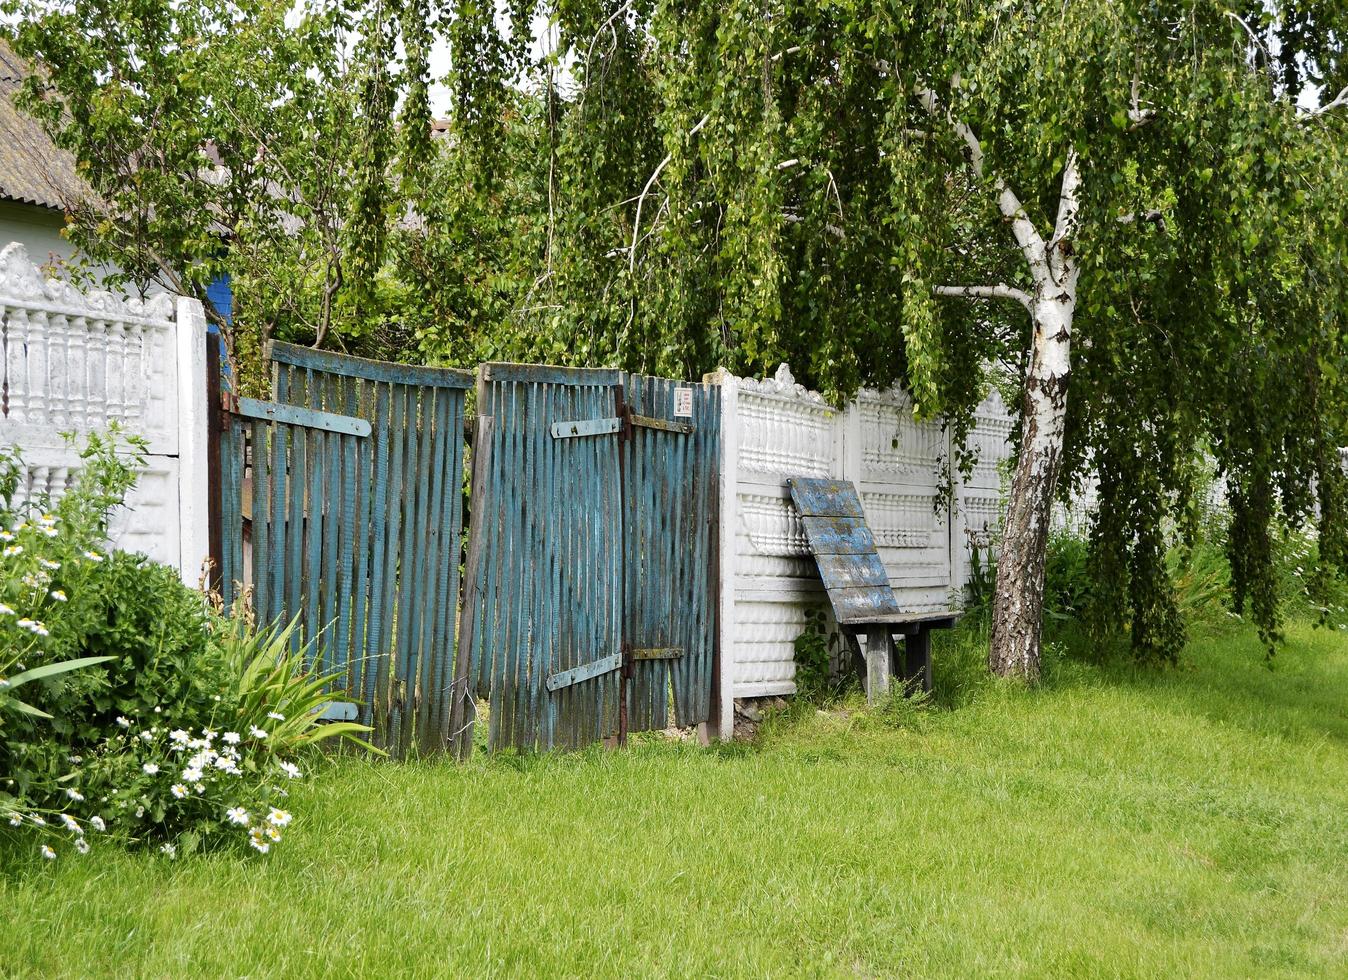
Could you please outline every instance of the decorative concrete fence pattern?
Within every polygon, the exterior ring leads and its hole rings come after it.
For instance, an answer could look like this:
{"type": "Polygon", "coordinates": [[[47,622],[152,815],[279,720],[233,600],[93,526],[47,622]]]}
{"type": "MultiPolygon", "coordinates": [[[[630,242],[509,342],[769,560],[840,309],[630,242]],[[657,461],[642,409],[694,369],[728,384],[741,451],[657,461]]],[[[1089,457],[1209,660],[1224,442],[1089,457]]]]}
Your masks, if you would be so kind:
{"type": "Polygon", "coordinates": [[[129,500],[113,519],[113,543],[179,568],[185,581],[196,584],[207,552],[207,479],[204,315],[198,301],[161,295],[142,301],[99,291],[83,292],[66,283],[49,279],[30,261],[22,244],[12,243],[0,251],[0,446],[21,449],[24,471],[20,495],[29,498],[46,492],[57,498],[76,480],[85,433],[104,430],[112,420],[148,441],[148,461],[129,500]],[[65,431],[77,433],[73,445],[62,436],[65,431]]]}
{"type": "Polygon", "coordinates": [[[970,439],[981,455],[971,480],[956,483],[954,519],[942,501],[943,472],[950,457],[950,436],[938,422],[915,422],[910,399],[903,391],[863,391],[846,408],[831,407],[821,395],[796,384],[785,364],[771,380],[716,376],[722,387],[722,460],[720,572],[721,660],[719,719],[722,733],[731,730],[734,699],[788,694],[794,691],[794,644],[811,609],[827,609],[827,603],[785,480],[793,476],[833,477],[856,483],[883,562],[905,611],[946,609],[969,575],[969,540],[986,541],[998,525],[1001,503],[1000,463],[1010,455],[1011,418],[995,394],[980,406],[970,439]]]}

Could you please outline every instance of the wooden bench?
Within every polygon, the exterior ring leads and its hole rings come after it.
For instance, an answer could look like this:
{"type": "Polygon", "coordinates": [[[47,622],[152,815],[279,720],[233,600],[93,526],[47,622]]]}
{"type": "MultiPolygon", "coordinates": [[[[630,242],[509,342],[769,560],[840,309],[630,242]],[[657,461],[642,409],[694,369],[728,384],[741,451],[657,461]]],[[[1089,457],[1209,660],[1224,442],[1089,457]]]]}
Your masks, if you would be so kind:
{"type": "Polygon", "coordinates": [[[931,690],[930,631],[953,626],[959,617],[954,611],[904,612],[900,607],[887,574],[881,562],[856,489],[849,481],[796,477],[787,481],[837,621],[853,647],[863,635],[867,699],[872,702],[889,689],[891,675],[900,677],[907,692],[931,690]],[[902,655],[898,652],[894,639],[895,633],[904,636],[902,655]]]}

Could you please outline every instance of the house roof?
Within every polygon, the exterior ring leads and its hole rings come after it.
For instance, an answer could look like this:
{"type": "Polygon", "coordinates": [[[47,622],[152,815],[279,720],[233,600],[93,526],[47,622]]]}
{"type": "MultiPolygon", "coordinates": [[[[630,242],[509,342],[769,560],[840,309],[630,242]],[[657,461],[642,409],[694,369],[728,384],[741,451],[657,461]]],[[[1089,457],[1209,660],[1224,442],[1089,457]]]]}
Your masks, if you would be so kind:
{"type": "Polygon", "coordinates": [[[39,123],[19,110],[13,101],[30,71],[29,67],[9,46],[0,36],[0,198],[64,211],[69,203],[91,195],[88,185],[78,176],[73,155],[56,147],[39,123]]]}

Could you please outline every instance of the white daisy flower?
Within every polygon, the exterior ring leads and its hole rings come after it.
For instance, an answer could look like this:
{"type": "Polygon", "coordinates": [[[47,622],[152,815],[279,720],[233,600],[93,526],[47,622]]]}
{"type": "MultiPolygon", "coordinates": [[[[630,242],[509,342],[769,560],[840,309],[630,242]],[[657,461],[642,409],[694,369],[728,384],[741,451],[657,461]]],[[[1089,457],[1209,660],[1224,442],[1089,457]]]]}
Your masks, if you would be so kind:
{"type": "Polygon", "coordinates": [[[178,783],[171,786],[171,792],[174,797],[178,799],[182,799],[189,795],[189,789],[185,785],[178,783]]]}
{"type": "Polygon", "coordinates": [[[230,809],[226,812],[226,818],[232,823],[242,826],[248,826],[251,818],[245,808],[236,806],[230,809]]]}
{"type": "Polygon", "coordinates": [[[285,720],[285,716],[279,712],[273,711],[268,713],[267,717],[272,720],[283,721],[285,720]]]}
{"type": "Polygon", "coordinates": [[[77,834],[83,834],[83,829],[73,817],[66,813],[62,813],[58,816],[66,829],[77,834]]]}
{"type": "Polygon", "coordinates": [[[22,825],[23,817],[21,813],[14,811],[9,815],[9,822],[11,826],[17,827],[22,825]]]}
{"type": "Polygon", "coordinates": [[[239,733],[230,731],[231,732],[225,732],[222,737],[223,741],[232,745],[240,743],[241,737],[239,733]]]}
{"type": "Polygon", "coordinates": [[[142,770],[148,775],[156,775],[159,771],[158,764],[151,762],[142,765],[142,770]]]}
{"type": "Polygon", "coordinates": [[[15,610],[4,603],[0,603],[0,615],[6,615],[10,616],[15,615],[15,610]]]}
{"type": "Polygon", "coordinates": [[[256,739],[266,739],[268,734],[265,730],[264,730],[254,725],[249,728],[249,734],[256,739]]]}
{"type": "Polygon", "coordinates": [[[293,779],[300,778],[302,772],[297,765],[288,761],[283,761],[278,765],[282,772],[286,774],[288,778],[293,779]]]}
{"type": "Polygon", "coordinates": [[[59,570],[61,566],[60,562],[41,557],[40,556],[39,561],[40,567],[48,571],[54,571],[59,570]]]}
{"type": "Polygon", "coordinates": [[[176,857],[176,846],[172,843],[165,842],[160,848],[161,853],[165,854],[170,858],[176,857]]]}
{"type": "Polygon", "coordinates": [[[267,818],[268,823],[277,827],[286,827],[291,821],[292,815],[286,811],[275,808],[271,808],[267,818]]]}
{"type": "Polygon", "coordinates": [[[203,774],[200,768],[188,767],[181,774],[181,778],[185,783],[192,784],[197,784],[202,780],[203,774]]]}
{"type": "Polygon", "coordinates": [[[265,839],[261,833],[254,832],[250,837],[250,845],[263,854],[268,853],[270,846],[269,842],[265,839]]]}
{"type": "Polygon", "coordinates": [[[31,823],[37,826],[46,826],[46,821],[40,814],[31,814],[29,817],[31,823]]]}
{"type": "Polygon", "coordinates": [[[87,559],[96,563],[104,561],[104,556],[92,550],[87,550],[83,552],[83,556],[87,559]]]}
{"type": "Polygon", "coordinates": [[[118,716],[116,719],[116,724],[123,729],[130,729],[132,722],[124,716],[118,716]]]}
{"type": "Polygon", "coordinates": [[[75,842],[75,849],[81,854],[88,854],[90,850],[90,846],[88,842],[84,837],[80,837],[75,842]]]}
{"type": "Polygon", "coordinates": [[[56,590],[52,590],[49,594],[54,601],[60,602],[64,602],[68,601],[68,595],[62,590],[58,589],[56,590]]]}
{"type": "Polygon", "coordinates": [[[106,825],[103,819],[99,816],[96,815],[91,817],[89,821],[91,826],[97,831],[102,832],[106,831],[106,825]]]}
{"type": "Polygon", "coordinates": [[[22,545],[9,545],[0,552],[4,557],[14,557],[23,553],[24,549],[22,545]]]}
{"type": "Polygon", "coordinates": [[[43,858],[47,860],[55,860],[56,856],[56,852],[48,845],[44,844],[40,846],[40,852],[43,858]]]}
{"type": "Polygon", "coordinates": [[[265,830],[266,835],[272,842],[280,842],[282,838],[280,831],[275,826],[268,826],[265,830]]]}
{"type": "Polygon", "coordinates": [[[171,741],[180,746],[184,746],[188,745],[190,738],[188,732],[182,729],[177,729],[170,732],[169,737],[171,741]]]}
{"type": "Polygon", "coordinates": [[[77,789],[71,788],[67,788],[65,792],[69,799],[76,802],[82,802],[85,798],[77,789]]]}

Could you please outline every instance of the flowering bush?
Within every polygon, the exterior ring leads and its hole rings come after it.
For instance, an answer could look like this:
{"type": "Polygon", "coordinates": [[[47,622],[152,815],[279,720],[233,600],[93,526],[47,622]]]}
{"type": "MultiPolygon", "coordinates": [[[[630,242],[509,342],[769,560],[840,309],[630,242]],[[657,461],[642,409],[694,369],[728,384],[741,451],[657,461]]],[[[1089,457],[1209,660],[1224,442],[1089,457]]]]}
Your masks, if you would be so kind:
{"type": "Polygon", "coordinates": [[[302,753],[324,738],[354,738],[363,726],[318,724],[330,678],[315,676],[305,667],[307,651],[290,642],[295,626],[257,630],[244,616],[227,619],[211,611],[203,596],[182,584],[175,570],[105,546],[108,516],[134,482],[134,467],[143,463],[143,444],[120,439],[115,429],[109,438],[91,436],[77,484],[60,499],[16,503],[20,472],[16,454],[0,449],[0,676],[8,680],[0,690],[0,830],[35,835],[43,857],[55,859],[63,842],[83,853],[94,836],[154,844],[170,855],[211,842],[244,839],[266,854],[291,818],[281,806],[288,780],[301,776],[302,753]]]}
{"type": "MultiPolygon", "coordinates": [[[[82,789],[128,838],[157,844],[166,854],[194,850],[207,840],[236,835],[264,854],[281,839],[281,831],[290,823],[291,815],[279,805],[288,794],[284,784],[303,775],[300,766],[291,760],[278,760],[267,741],[268,731],[255,727],[245,732],[205,727],[193,730],[156,724],[141,728],[127,718],[119,718],[116,728],[92,754],[90,765],[79,773],[82,789]]],[[[285,717],[274,711],[279,722],[285,717]]],[[[234,714],[226,709],[221,717],[234,714]]]]}

